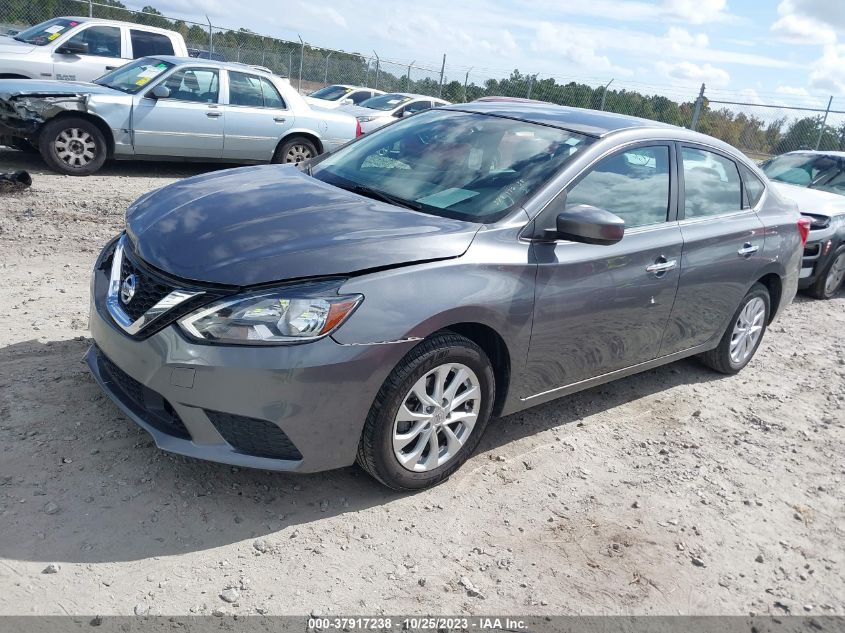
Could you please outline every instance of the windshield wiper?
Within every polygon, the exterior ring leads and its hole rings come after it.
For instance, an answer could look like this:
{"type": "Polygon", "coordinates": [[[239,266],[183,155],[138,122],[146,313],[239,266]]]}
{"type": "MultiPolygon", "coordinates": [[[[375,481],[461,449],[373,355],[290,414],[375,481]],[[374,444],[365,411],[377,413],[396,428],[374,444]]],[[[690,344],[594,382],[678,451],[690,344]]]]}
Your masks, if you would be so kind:
{"type": "Polygon", "coordinates": [[[394,196],[373,188],[364,185],[357,184],[350,186],[338,185],[349,191],[398,206],[418,211],[422,209],[422,205],[413,201],[394,196]]]}

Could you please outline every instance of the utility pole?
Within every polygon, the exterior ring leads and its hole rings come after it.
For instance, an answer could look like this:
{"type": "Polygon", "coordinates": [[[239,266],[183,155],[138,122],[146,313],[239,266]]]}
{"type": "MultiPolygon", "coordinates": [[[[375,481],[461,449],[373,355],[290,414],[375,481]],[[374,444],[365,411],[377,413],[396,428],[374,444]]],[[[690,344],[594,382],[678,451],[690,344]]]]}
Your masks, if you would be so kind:
{"type": "Polygon", "coordinates": [[[380,59],[377,53],[373,50],[376,59],[375,76],[375,86],[373,86],[377,89],[378,87],[379,79],[380,59]]]}
{"type": "Polygon", "coordinates": [[[468,80],[469,73],[470,73],[473,67],[470,67],[467,71],[465,75],[464,90],[464,101],[467,102],[468,100],[467,90],[468,80]]]}
{"type": "Polygon", "coordinates": [[[406,92],[410,92],[410,74],[412,65],[416,62],[415,61],[414,59],[413,61],[409,63],[406,76],[406,92]]]}
{"type": "Polygon", "coordinates": [[[604,87],[603,92],[600,109],[602,111],[604,111],[605,107],[607,93],[609,86],[613,83],[614,79],[613,77],[604,87]]]}
{"type": "Polygon", "coordinates": [[[326,65],[324,77],[324,84],[328,84],[327,77],[328,74],[329,60],[334,51],[330,51],[327,56],[326,59],[326,65]]]}
{"type": "Polygon", "coordinates": [[[440,75],[440,79],[438,97],[442,97],[442,90],[444,79],[445,67],[446,59],[446,55],[444,52],[443,58],[440,75]]]}
{"type": "Polygon", "coordinates": [[[819,149],[825,129],[826,125],[827,118],[831,108],[833,96],[830,96],[829,100],[822,122],[815,148],[816,152],[819,149]]]}
{"type": "Polygon", "coordinates": [[[300,35],[298,33],[298,37],[301,43],[301,53],[300,58],[299,73],[298,90],[302,91],[301,90],[302,78],[303,69],[304,53],[304,48],[305,44],[300,35]]]}
{"type": "Polygon", "coordinates": [[[692,131],[696,131],[701,110],[702,105],[704,100],[705,89],[705,85],[706,84],[702,83],[699,94],[695,102],[695,106],[693,114],[690,128],[692,131]]]}

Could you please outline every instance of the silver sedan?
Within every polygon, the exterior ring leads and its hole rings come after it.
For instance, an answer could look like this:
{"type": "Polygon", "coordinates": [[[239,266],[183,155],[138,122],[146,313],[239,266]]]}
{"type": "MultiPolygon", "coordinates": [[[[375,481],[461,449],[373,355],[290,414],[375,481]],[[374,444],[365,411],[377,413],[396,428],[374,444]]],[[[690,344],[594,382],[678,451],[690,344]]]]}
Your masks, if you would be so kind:
{"type": "Polygon", "coordinates": [[[49,80],[0,80],[0,137],[3,143],[24,149],[35,147],[52,169],[68,175],[86,175],[96,172],[108,158],[127,159],[222,161],[238,163],[278,162],[295,164],[337,147],[359,135],[361,129],[352,115],[310,107],[287,80],[251,66],[200,59],[158,56],[139,59],[89,83],[62,82],[49,80]]]}

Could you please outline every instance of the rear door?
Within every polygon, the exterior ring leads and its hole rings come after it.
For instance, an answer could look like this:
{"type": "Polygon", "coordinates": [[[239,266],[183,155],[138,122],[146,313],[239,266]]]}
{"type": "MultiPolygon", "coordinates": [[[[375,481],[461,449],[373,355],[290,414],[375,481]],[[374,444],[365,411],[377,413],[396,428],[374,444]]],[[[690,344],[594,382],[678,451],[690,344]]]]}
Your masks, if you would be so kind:
{"type": "MultiPolygon", "coordinates": [[[[587,204],[611,211],[626,221],[625,236],[617,244],[606,246],[563,241],[534,243],[532,248],[538,264],[534,321],[528,357],[525,391],[529,397],[651,360],[658,355],[664,330],[672,308],[678,282],[682,242],[676,218],[676,168],[673,143],[653,141],[632,146],[603,159],[571,185],[566,198],[566,207],[587,204]]],[[[542,218],[543,226],[553,226],[553,220],[542,218]]]]}
{"type": "Polygon", "coordinates": [[[122,57],[125,48],[123,40],[123,28],[116,26],[94,24],[85,26],[66,41],[58,45],[52,54],[54,78],[61,80],[90,81],[124,64],[127,60],[122,57]],[[88,53],[58,53],[66,44],[79,44],[87,46],[88,53]]]}
{"type": "Polygon", "coordinates": [[[748,203],[748,196],[743,196],[742,183],[737,164],[728,155],[706,146],[685,143],[678,146],[680,195],[679,206],[680,227],[684,243],[681,265],[681,276],[674,308],[666,330],[661,355],[670,354],[701,345],[721,336],[740,301],[757,277],[761,266],[764,240],[764,225],[748,203]]]}
{"type": "Polygon", "coordinates": [[[134,97],[133,122],[135,155],[166,156],[218,159],[222,156],[224,136],[224,112],[219,104],[220,86],[219,68],[199,67],[179,67],[157,84],[166,86],[170,91],[170,97],[158,99],[151,98],[151,90],[143,91],[134,97]]]}
{"type": "Polygon", "coordinates": [[[272,158],[277,145],[284,133],[292,127],[294,118],[279,91],[268,78],[243,72],[228,70],[228,103],[224,107],[226,115],[226,125],[223,158],[235,160],[259,160],[268,161],[272,158]]]}

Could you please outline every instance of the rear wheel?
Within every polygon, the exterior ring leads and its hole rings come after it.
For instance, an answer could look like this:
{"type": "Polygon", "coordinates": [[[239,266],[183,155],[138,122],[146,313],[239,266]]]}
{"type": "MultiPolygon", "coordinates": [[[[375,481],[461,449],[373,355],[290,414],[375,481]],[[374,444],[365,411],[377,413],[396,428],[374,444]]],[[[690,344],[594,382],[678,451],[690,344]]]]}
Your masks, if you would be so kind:
{"type": "Polygon", "coordinates": [[[813,284],[808,289],[809,294],[818,299],[829,299],[833,297],[842,285],[845,278],[845,245],[842,245],[836,250],[831,259],[831,261],[824,274],[819,275],[813,284]]]}
{"type": "Polygon", "coordinates": [[[370,411],[360,440],[357,461],[372,476],[389,487],[398,490],[418,490],[438,484],[447,478],[463,464],[478,444],[491,414],[495,395],[495,382],[491,364],[485,353],[469,339],[449,332],[442,332],[431,337],[409,352],[387,379],[378,394],[370,411]]]}
{"type": "Polygon", "coordinates": [[[294,164],[298,164],[303,161],[316,157],[318,152],[313,142],[303,137],[293,137],[280,144],[275,153],[273,159],[272,163],[294,164]]]}
{"type": "Polygon", "coordinates": [[[42,157],[50,168],[63,174],[75,176],[86,176],[98,171],[106,160],[107,144],[104,136],[97,126],[87,119],[76,117],[64,117],[48,122],[39,133],[39,150],[42,157]]]}
{"type": "Polygon", "coordinates": [[[719,344],[716,348],[700,355],[701,362],[720,373],[731,374],[737,373],[751,361],[761,342],[767,326],[770,310],[770,297],[767,288],[759,283],[755,283],[740,303],[719,344]]]}

